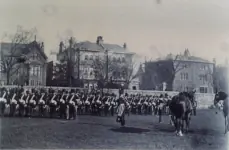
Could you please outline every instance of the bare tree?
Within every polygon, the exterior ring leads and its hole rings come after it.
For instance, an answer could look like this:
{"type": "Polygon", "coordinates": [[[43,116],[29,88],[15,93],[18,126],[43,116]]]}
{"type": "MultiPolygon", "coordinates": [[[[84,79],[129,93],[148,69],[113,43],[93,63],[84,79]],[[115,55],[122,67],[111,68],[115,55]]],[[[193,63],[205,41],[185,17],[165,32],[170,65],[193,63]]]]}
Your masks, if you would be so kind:
{"type": "Polygon", "coordinates": [[[106,76],[107,76],[117,69],[118,69],[118,64],[112,61],[111,58],[108,58],[108,61],[106,58],[102,59],[104,58],[100,59],[102,58],[97,58],[93,60],[92,61],[92,67],[94,71],[95,77],[97,79],[99,79],[106,80],[106,76]],[[108,69],[108,70],[106,69],[107,67],[108,69]]]}
{"type": "Polygon", "coordinates": [[[165,70],[171,70],[169,71],[170,73],[168,77],[168,80],[164,82],[169,82],[171,83],[171,87],[170,88],[174,87],[173,86],[173,82],[178,72],[179,72],[184,69],[189,67],[186,63],[185,65],[183,58],[184,60],[184,55],[180,54],[177,54],[175,57],[171,54],[169,54],[166,59],[172,63],[168,63],[168,64],[172,64],[172,68],[170,69],[171,65],[168,66],[168,68],[164,68],[165,70]]]}
{"type": "Polygon", "coordinates": [[[109,79],[116,79],[116,75],[113,73],[115,72],[121,68],[119,64],[111,59],[111,57],[107,57],[105,54],[103,59],[98,57],[97,58],[92,60],[92,64],[91,65],[93,69],[95,78],[98,82],[98,87],[103,88],[105,84],[105,82],[110,82],[109,79]]]}
{"type": "Polygon", "coordinates": [[[214,87],[216,91],[219,90],[228,91],[228,76],[227,71],[228,71],[226,67],[222,66],[218,66],[220,65],[216,66],[215,67],[214,73],[208,73],[208,75],[212,78],[213,82],[211,83],[213,83],[213,87],[214,87]]]}
{"type": "Polygon", "coordinates": [[[22,56],[23,52],[23,50],[29,48],[28,46],[34,37],[37,31],[36,28],[33,28],[29,30],[24,29],[20,26],[18,26],[15,34],[7,34],[3,37],[8,41],[9,41],[7,49],[4,49],[2,46],[1,55],[1,65],[2,69],[1,71],[6,74],[7,82],[8,85],[10,81],[10,78],[13,74],[17,72],[20,67],[18,64],[20,63],[20,60],[17,59],[22,56]]]}
{"type": "Polygon", "coordinates": [[[129,63],[125,65],[121,68],[121,70],[123,73],[125,81],[127,86],[129,86],[129,85],[133,79],[134,79],[139,75],[135,74],[134,75],[136,68],[137,70],[137,63],[132,63],[134,62],[130,63],[129,63]]]}

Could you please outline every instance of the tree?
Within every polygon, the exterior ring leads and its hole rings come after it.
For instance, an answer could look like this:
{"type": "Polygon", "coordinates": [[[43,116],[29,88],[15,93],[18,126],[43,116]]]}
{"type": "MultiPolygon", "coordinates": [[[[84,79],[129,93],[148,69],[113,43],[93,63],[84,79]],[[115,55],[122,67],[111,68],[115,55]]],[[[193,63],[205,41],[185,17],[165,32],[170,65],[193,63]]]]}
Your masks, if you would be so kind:
{"type": "Polygon", "coordinates": [[[171,54],[170,54],[165,57],[166,58],[161,58],[156,61],[153,61],[145,62],[145,71],[143,75],[143,82],[141,86],[142,89],[151,90],[162,90],[162,83],[165,82],[167,83],[167,90],[173,90],[173,82],[177,73],[188,66],[183,63],[183,60],[184,56],[180,54],[179,54],[175,56],[171,54]]]}
{"type": "Polygon", "coordinates": [[[62,46],[61,49],[65,50],[59,54],[65,57],[63,57],[61,58],[64,58],[59,61],[62,63],[66,63],[66,74],[69,86],[73,86],[75,80],[74,75],[75,71],[74,73],[75,68],[77,68],[77,84],[76,84],[78,87],[78,82],[80,82],[80,52],[80,48],[78,43],[76,43],[75,39],[71,37],[68,41],[69,41],[69,44],[66,43],[66,40],[64,45],[63,41],[60,46],[62,46]],[[76,51],[77,55],[74,55],[76,51]],[[74,57],[76,56],[77,58],[74,57]]]}
{"type": "Polygon", "coordinates": [[[135,72],[137,67],[137,63],[136,63],[130,62],[132,63],[129,63],[125,65],[122,67],[121,66],[121,70],[123,74],[125,81],[127,88],[131,82],[135,77],[136,79],[136,76],[138,76],[133,73],[135,72]]]}
{"type": "Polygon", "coordinates": [[[217,65],[215,68],[215,71],[213,75],[214,83],[214,87],[216,91],[223,90],[221,91],[226,91],[227,93],[228,89],[228,68],[226,67],[217,65]]]}
{"type": "Polygon", "coordinates": [[[184,64],[183,59],[184,59],[184,55],[179,54],[177,55],[176,55],[174,59],[170,60],[170,62],[171,60],[173,65],[172,67],[171,78],[167,78],[170,80],[168,81],[172,83],[170,85],[172,86],[170,87],[172,90],[174,80],[177,73],[186,68],[188,68],[188,65],[186,64],[184,64]]]}
{"type": "Polygon", "coordinates": [[[29,30],[24,29],[20,26],[18,26],[15,34],[7,34],[3,37],[10,42],[7,44],[9,45],[6,50],[3,48],[2,47],[1,62],[1,66],[2,70],[1,71],[6,74],[7,85],[8,84],[9,84],[11,76],[17,72],[20,67],[18,64],[26,62],[24,61],[26,60],[22,57],[23,53],[23,50],[25,50],[29,48],[28,46],[31,42],[34,37],[36,33],[37,32],[35,28],[33,28],[29,30]]]}
{"type": "MultiPolygon", "coordinates": [[[[113,61],[110,56],[105,55],[104,58],[101,58],[97,57],[96,59],[92,60],[92,65],[91,63],[94,72],[95,78],[97,81],[98,79],[98,84],[99,88],[101,88],[105,87],[105,82],[109,82],[109,76],[112,77],[114,75],[113,72],[120,69],[120,65],[116,62],[113,61]]],[[[117,76],[113,77],[116,78],[116,77],[117,76]]]]}

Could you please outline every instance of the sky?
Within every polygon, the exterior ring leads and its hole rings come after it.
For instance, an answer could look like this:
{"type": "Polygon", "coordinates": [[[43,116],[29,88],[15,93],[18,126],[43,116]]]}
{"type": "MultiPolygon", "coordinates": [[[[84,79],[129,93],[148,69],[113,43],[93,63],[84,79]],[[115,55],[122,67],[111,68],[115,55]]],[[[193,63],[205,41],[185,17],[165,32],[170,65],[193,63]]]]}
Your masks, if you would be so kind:
{"type": "Polygon", "coordinates": [[[191,55],[199,56],[209,60],[216,58],[217,63],[224,63],[229,53],[229,0],[160,0],[161,2],[157,3],[158,0],[19,0],[0,0],[0,35],[7,33],[15,33],[17,25],[19,25],[26,29],[37,28],[37,40],[44,41],[46,54],[49,55],[51,51],[58,51],[58,46],[60,41],[72,36],[79,41],[83,41],[87,40],[95,43],[97,36],[103,36],[105,43],[112,43],[122,45],[125,41],[129,50],[136,53],[144,59],[154,59],[165,55],[169,53],[177,54],[183,52],[185,48],[189,48],[191,55]]]}

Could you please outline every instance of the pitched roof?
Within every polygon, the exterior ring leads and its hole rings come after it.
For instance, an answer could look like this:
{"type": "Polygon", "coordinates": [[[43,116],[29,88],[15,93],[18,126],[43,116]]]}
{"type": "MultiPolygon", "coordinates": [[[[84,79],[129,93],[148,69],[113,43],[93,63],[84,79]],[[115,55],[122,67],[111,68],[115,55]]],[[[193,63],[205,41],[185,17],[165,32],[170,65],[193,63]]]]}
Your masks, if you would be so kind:
{"type": "Polygon", "coordinates": [[[12,55],[11,53],[10,50],[17,49],[12,53],[14,53],[13,55],[18,56],[23,55],[21,54],[25,54],[25,55],[29,53],[31,50],[30,48],[34,47],[35,48],[36,48],[41,55],[46,59],[49,58],[46,55],[41,49],[39,45],[36,41],[34,41],[28,44],[15,44],[15,45],[11,43],[8,43],[4,42],[0,43],[1,45],[1,49],[4,57],[4,55],[12,55]],[[14,46],[18,48],[11,48],[11,46],[14,46]]]}
{"type": "Polygon", "coordinates": [[[142,75],[144,73],[141,63],[137,72],[133,77],[133,79],[134,79],[142,75]]]}
{"type": "Polygon", "coordinates": [[[85,42],[80,42],[75,44],[74,47],[84,49],[82,50],[97,51],[99,52],[107,50],[110,51],[120,53],[131,53],[133,52],[129,52],[128,49],[126,49],[121,46],[117,44],[110,44],[106,43],[98,44],[93,42],[87,41],[83,41],[85,42]]]}
{"type": "Polygon", "coordinates": [[[197,62],[208,63],[212,63],[212,62],[207,60],[200,57],[195,56],[191,55],[189,51],[187,50],[185,50],[184,54],[178,55],[179,57],[176,56],[172,54],[171,53],[167,55],[164,59],[158,59],[163,61],[164,60],[172,59],[175,60],[188,61],[197,62]]]}

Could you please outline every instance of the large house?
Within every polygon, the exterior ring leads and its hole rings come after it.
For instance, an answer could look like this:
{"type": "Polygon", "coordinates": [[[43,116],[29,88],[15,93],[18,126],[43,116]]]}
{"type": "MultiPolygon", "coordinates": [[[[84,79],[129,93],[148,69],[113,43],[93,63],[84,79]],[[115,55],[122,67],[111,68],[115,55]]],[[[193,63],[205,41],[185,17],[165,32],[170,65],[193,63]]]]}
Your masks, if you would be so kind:
{"type": "Polygon", "coordinates": [[[44,43],[38,43],[35,39],[34,41],[28,44],[3,43],[0,44],[1,59],[0,80],[0,84],[3,85],[9,84],[12,85],[32,85],[30,86],[46,85],[46,67],[47,57],[44,51],[44,43]],[[22,57],[22,56],[26,58],[26,61],[22,63],[18,62],[18,58],[22,57]],[[7,63],[13,67],[7,68],[7,63]],[[8,69],[9,71],[6,70],[8,69]]]}
{"type": "Polygon", "coordinates": [[[197,92],[204,93],[212,93],[214,92],[213,85],[213,75],[214,63],[207,60],[202,59],[202,58],[190,55],[189,49],[185,49],[184,54],[174,56],[170,54],[166,58],[155,61],[147,62],[145,64],[145,72],[143,76],[143,78],[142,89],[153,90],[162,90],[163,84],[166,85],[167,90],[180,91],[187,91],[194,90],[194,88],[197,92]]]}
{"type": "Polygon", "coordinates": [[[98,36],[95,42],[86,41],[82,42],[74,43],[71,37],[69,42],[69,46],[65,48],[63,42],[60,43],[59,52],[57,55],[57,59],[61,62],[71,60],[73,68],[72,77],[75,79],[80,79],[84,81],[85,87],[96,87],[98,82],[97,81],[102,79],[106,81],[111,80],[114,82],[123,83],[127,80],[129,63],[131,65],[134,53],[128,51],[127,45],[125,44],[122,46],[116,44],[112,44],[104,43],[102,36],[98,36]]]}

